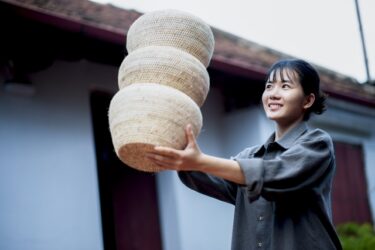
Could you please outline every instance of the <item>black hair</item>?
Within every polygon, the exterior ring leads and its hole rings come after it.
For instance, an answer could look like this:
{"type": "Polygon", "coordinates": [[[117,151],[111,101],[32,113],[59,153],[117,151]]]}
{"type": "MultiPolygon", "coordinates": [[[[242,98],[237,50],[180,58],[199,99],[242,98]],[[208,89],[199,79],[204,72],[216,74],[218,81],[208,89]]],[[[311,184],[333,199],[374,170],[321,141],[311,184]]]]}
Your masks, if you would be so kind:
{"type": "Polygon", "coordinates": [[[312,106],[305,112],[304,119],[306,122],[310,117],[310,113],[321,114],[326,110],[326,106],[325,102],[327,97],[327,95],[320,90],[320,79],[319,75],[312,65],[303,60],[297,59],[288,59],[284,60],[281,60],[272,65],[268,72],[266,77],[266,81],[275,81],[278,73],[283,81],[286,73],[287,77],[289,72],[296,74],[306,96],[312,93],[315,95],[315,100],[312,106]]]}

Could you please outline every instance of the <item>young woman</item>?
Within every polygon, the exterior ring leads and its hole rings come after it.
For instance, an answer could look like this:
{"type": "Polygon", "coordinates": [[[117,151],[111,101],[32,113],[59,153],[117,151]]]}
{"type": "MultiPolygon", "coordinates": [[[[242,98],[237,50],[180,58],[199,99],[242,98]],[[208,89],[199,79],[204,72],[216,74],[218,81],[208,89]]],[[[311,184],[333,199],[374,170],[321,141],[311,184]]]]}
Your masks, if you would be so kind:
{"type": "Polygon", "coordinates": [[[235,205],[235,210],[232,241],[232,249],[268,249],[277,250],[342,249],[332,223],[331,206],[331,187],[335,169],[335,160],[332,140],[327,133],[319,129],[308,129],[306,122],[312,113],[321,114],[325,109],[325,98],[320,89],[319,77],[315,69],[303,60],[283,60],[276,63],[270,68],[262,97],[263,107],[268,118],[275,122],[275,131],[263,145],[247,148],[231,159],[223,159],[202,153],[197,144],[190,126],[186,128],[188,143],[184,151],[163,147],[155,147],[148,157],[161,167],[171,170],[177,170],[180,178],[185,185],[199,192],[235,205]]]}

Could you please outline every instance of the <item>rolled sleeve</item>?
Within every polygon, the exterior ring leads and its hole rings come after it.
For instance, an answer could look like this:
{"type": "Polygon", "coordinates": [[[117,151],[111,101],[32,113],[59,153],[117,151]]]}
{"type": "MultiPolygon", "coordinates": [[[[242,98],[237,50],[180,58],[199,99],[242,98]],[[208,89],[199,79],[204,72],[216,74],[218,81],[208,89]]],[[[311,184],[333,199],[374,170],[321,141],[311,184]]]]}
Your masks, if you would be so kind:
{"type": "Polygon", "coordinates": [[[274,159],[264,160],[264,185],[263,189],[264,193],[273,194],[282,194],[288,192],[293,192],[303,190],[310,189],[319,185],[319,183],[325,181],[325,178],[320,178],[327,176],[327,171],[333,171],[333,153],[330,146],[330,143],[323,138],[313,140],[303,141],[293,146],[278,156],[274,159]]]}
{"type": "Polygon", "coordinates": [[[320,186],[329,178],[327,178],[334,170],[334,155],[332,142],[329,136],[325,136],[320,134],[311,134],[302,138],[286,149],[279,146],[267,149],[261,157],[255,157],[249,154],[247,158],[239,157],[234,158],[239,164],[245,178],[247,196],[250,202],[258,199],[261,195],[268,200],[273,200],[285,197],[291,194],[296,194],[307,191],[320,186]]]}
{"type": "Polygon", "coordinates": [[[264,160],[255,158],[253,159],[234,159],[238,162],[243,173],[245,178],[246,190],[250,202],[257,200],[261,194],[263,187],[264,180],[263,175],[264,177],[264,170],[263,161],[264,160]]]}

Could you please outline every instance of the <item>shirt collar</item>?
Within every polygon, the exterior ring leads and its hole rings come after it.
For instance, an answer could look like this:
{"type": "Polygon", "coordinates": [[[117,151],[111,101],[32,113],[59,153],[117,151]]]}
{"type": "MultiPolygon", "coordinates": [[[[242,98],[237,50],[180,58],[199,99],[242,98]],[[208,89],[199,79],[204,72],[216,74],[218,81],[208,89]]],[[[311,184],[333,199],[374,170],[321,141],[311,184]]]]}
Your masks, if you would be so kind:
{"type": "Polygon", "coordinates": [[[301,135],[308,129],[306,122],[301,122],[289,131],[280,139],[276,141],[275,140],[275,131],[267,140],[255,153],[258,153],[265,148],[271,143],[275,142],[285,149],[289,149],[296,140],[301,135]]]}
{"type": "Polygon", "coordinates": [[[290,148],[297,139],[299,137],[304,133],[305,133],[308,127],[307,126],[306,122],[300,122],[299,124],[294,127],[289,131],[282,137],[278,140],[276,142],[285,149],[290,148]]]}

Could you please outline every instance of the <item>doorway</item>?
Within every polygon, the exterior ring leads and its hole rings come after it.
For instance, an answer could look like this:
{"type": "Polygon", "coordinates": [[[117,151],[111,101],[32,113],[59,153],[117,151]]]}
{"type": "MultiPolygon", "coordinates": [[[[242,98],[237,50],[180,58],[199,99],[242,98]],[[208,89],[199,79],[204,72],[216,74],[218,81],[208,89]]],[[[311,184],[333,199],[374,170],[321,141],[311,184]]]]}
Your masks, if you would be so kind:
{"type": "Polygon", "coordinates": [[[161,250],[162,248],[157,195],[156,188],[156,178],[155,174],[140,172],[129,167],[120,161],[116,155],[112,144],[108,121],[108,108],[113,95],[103,91],[92,91],[90,95],[90,101],[95,144],[100,200],[104,249],[109,250],[115,249],[120,250],[161,250]]]}
{"type": "Polygon", "coordinates": [[[332,198],[333,220],[336,225],[347,222],[368,223],[372,223],[370,208],[369,208],[367,183],[364,166],[363,153],[363,149],[361,145],[352,144],[348,143],[335,141],[334,143],[336,159],[336,175],[333,184],[332,198]]]}

